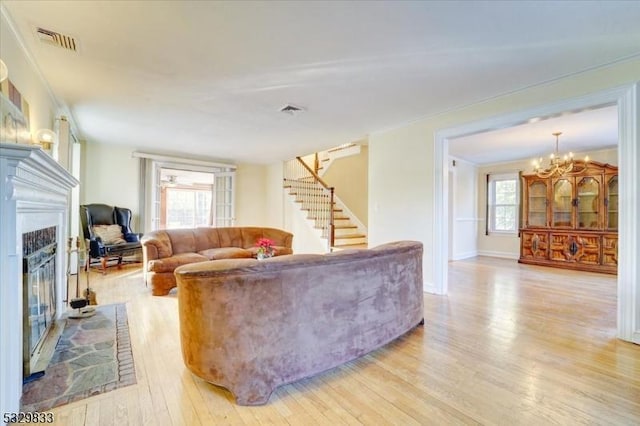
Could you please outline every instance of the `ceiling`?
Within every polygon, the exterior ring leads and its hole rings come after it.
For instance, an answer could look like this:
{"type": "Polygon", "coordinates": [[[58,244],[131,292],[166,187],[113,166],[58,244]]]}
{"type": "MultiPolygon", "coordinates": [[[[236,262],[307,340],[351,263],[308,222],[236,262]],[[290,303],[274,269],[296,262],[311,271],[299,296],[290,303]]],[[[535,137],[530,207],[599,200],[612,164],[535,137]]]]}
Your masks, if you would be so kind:
{"type": "Polygon", "coordinates": [[[556,139],[553,133],[562,132],[559,138],[559,152],[564,155],[570,152],[577,153],[613,148],[618,146],[618,117],[616,105],[574,113],[570,113],[537,121],[535,119],[530,122],[507,128],[453,139],[449,141],[449,154],[477,165],[483,165],[527,159],[533,159],[541,157],[548,157],[550,153],[554,152],[556,139]]]}
{"type": "MultiPolygon", "coordinates": [[[[603,65],[640,56],[640,2],[621,1],[569,2],[454,2],[348,2],[78,1],[1,1],[3,7],[59,101],[67,107],[82,139],[92,142],[121,144],[156,153],[185,155],[240,162],[268,163],[361,139],[376,132],[603,65]],[[36,35],[37,26],[71,36],[78,41],[78,53],[41,42],[36,35]],[[304,108],[304,113],[291,115],[278,111],[288,103],[304,108]]],[[[549,129],[538,140],[545,152],[553,147],[549,129]]],[[[567,144],[574,136],[564,124],[559,130],[567,129],[567,144]]]]}

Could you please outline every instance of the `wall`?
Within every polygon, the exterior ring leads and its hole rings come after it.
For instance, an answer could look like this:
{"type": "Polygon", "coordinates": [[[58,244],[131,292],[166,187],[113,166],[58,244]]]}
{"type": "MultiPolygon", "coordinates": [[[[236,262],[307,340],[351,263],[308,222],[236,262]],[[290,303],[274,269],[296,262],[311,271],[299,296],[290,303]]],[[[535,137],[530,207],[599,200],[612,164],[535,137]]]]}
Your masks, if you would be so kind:
{"type": "Polygon", "coordinates": [[[30,111],[30,128],[32,135],[39,129],[44,128],[53,129],[55,116],[58,108],[56,102],[50,94],[47,87],[25,54],[21,47],[3,13],[0,19],[0,57],[8,68],[10,80],[28,103],[30,111]]]}
{"type": "Polygon", "coordinates": [[[360,145],[360,154],[339,158],[333,161],[331,165],[322,177],[325,182],[330,186],[335,187],[335,193],[343,202],[356,216],[362,223],[366,227],[368,223],[368,145],[360,145]]]}
{"type": "Polygon", "coordinates": [[[283,175],[284,162],[278,162],[267,166],[265,174],[266,185],[265,192],[265,203],[264,210],[265,214],[266,226],[284,229],[284,202],[283,175]]]}
{"type": "Polygon", "coordinates": [[[453,111],[429,117],[393,129],[369,135],[369,244],[373,246],[393,240],[410,239],[421,241],[424,245],[424,279],[426,288],[434,288],[434,277],[431,261],[434,251],[441,249],[434,246],[433,232],[434,216],[434,135],[437,131],[475,121],[527,109],[616,87],[637,81],[640,59],[635,59],[563,78],[549,83],[526,89],[453,111]],[[398,164],[397,173],[388,173],[388,164],[398,164]]]}
{"type": "Polygon", "coordinates": [[[127,207],[133,211],[132,228],[137,231],[139,227],[138,207],[139,203],[139,159],[132,157],[133,148],[123,146],[93,143],[83,143],[82,151],[81,183],[80,200],[81,204],[100,203],[122,207],[127,207]]]}
{"type": "MultiPolygon", "coordinates": [[[[132,158],[132,152],[137,151],[133,147],[111,144],[105,144],[85,142],[82,149],[81,204],[94,203],[101,203],[131,208],[133,214],[132,227],[135,231],[139,229],[139,158],[132,158]]],[[[267,189],[267,167],[262,165],[244,164],[238,164],[236,172],[236,207],[235,211],[236,225],[240,226],[261,225],[268,224],[269,220],[265,214],[266,195],[267,189]]]]}
{"type": "Polygon", "coordinates": [[[263,165],[239,164],[236,173],[236,184],[235,197],[236,201],[235,212],[236,219],[235,226],[266,226],[269,221],[265,214],[266,194],[267,180],[266,182],[267,168],[263,165]]]}
{"type": "MultiPolygon", "coordinates": [[[[478,167],[477,185],[478,199],[477,209],[479,222],[477,239],[478,241],[478,254],[482,255],[517,259],[519,256],[520,238],[516,235],[511,236],[503,235],[485,235],[486,201],[486,175],[491,174],[517,172],[531,173],[531,159],[527,159],[519,161],[478,167]]],[[[575,153],[575,158],[584,158],[585,155],[589,155],[592,160],[610,164],[617,165],[617,149],[609,149],[579,153],[575,153]]]]}

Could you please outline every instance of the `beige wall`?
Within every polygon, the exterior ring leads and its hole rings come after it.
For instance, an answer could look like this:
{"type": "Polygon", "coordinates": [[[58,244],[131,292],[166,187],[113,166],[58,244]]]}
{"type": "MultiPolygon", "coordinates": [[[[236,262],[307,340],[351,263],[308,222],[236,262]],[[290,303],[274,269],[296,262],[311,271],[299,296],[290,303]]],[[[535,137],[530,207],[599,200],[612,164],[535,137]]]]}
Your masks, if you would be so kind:
{"type": "MultiPolygon", "coordinates": [[[[134,230],[139,230],[139,158],[132,158],[132,153],[135,149],[127,146],[93,143],[84,143],[82,151],[82,166],[80,204],[95,203],[102,203],[131,208],[133,215],[133,224],[134,230]]],[[[263,225],[269,225],[272,221],[266,208],[267,200],[267,186],[268,166],[239,163],[236,174],[236,207],[235,214],[237,226],[263,225]]]]}
{"type": "Polygon", "coordinates": [[[366,227],[368,223],[368,147],[362,144],[360,154],[335,159],[323,176],[323,180],[330,186],[335,187],[335,193],[363,224],[366,227]]]}
{"type": "Polygon", "coordinates": [[[423,242],[425,249],[424,274],[425,286],[433,286],[433,273],[431,261],[435,249],[433,236],[434,212],[434,136],[436,131],[468,123],[585,95],[637,81],[640,58],[576,75],[500,97],[458,110],[422,119],[388,131],[372,134],[369,139],[369,239],[370,245],[401,239],[411,239],[423,242]],[[396,173],[388,173],[390,165],[394,165],[396,173]]]}
{"type": "Polygon", "coordinates": [[[9,79],[27,102],[28,102],[30,111],[30,129],[32,134],[39,129],[43,128],[54,129],[54,120],[57,110],[57,106],[54,100],[49,94],[48,89],[22,51],[15,37],[3,15],[2,14],[0,24],[0,57],[7,66],[9,73],[9,79]]]}
{"type": "Polygon", "coordinates": [[[236,186],[235,195],[236,199],[235,214],[236,217],[235,226],[265,226],[269,223],[265,212],[267,179],[266,181],[267,169],[264,165],[244,164],[239,164],[236,173],[236,186]]]}
{"type": "Polygon", "coordinates": [[[132,158],[133,149],[124,146],[93,143],[83,143],[82,153],[80,204],[100,203],[129,208],[133,213],[132,225],[134,230],[139,230],[139,219],[138,215],[139,205],[139,158],[132,158]]]}
{"type": "Polygon", "coordinates": [[[277,162],[266,167],[266,180],[267,184],[265,192],[266,196],[264,209],[266,221],[266,226],[284,229],[284,201],[283,178],[283,172],[284,162],[277,162]]]}

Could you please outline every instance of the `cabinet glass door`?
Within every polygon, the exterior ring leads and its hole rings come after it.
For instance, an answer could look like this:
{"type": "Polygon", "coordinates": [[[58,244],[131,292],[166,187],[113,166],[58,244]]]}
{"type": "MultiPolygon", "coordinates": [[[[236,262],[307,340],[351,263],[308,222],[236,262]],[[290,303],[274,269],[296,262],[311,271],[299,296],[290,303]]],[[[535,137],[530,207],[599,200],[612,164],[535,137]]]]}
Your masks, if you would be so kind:
{"type": "Polygon", "coordinates": [[[618,176],[614,176],[608,181],[607,188],[606,216],[607,224],[606,228],[613,230],[618,230],[618,176]]]}
{"type": "Polygon", "coordinates": [[[573,184],[567,179],[559,179],[554,183],[553,192],[553,214],[552,218],[553,222],[552,227],[572,227],[572,202],[573,184]]]}
{"type": "Polygon", "coordinates": [[[578,220],[577,227],[582,229],[589,228],[599,228],[598,218],[599,204],[599,181],[593,177],[585,177],[580,180],[577,185],[577,200],[578,220]]]}
{"type": "Polygon", "coordinates": [[[528,193],[528,226],[535,227],[547,227],[547,185],[543,182],[538,181],[533,183],[529,186],[528,193]]]}

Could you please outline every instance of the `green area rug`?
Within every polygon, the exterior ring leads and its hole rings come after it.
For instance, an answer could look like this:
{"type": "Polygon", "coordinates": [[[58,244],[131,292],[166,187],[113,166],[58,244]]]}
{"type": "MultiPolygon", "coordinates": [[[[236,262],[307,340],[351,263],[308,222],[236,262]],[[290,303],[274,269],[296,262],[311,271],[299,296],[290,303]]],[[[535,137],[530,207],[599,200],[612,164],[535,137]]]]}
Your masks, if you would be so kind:
{"type": "Polygon", "coordinates": [[[126,308],[124,304],[96,306],[96,313],[93,317],[78,319],[67,319],[64,329],[58,341],[52,358],[42,378],[24,385],[20,411],[46,411],[55,407],[136,383],[135,370],[130,341],[126,308]]]}

